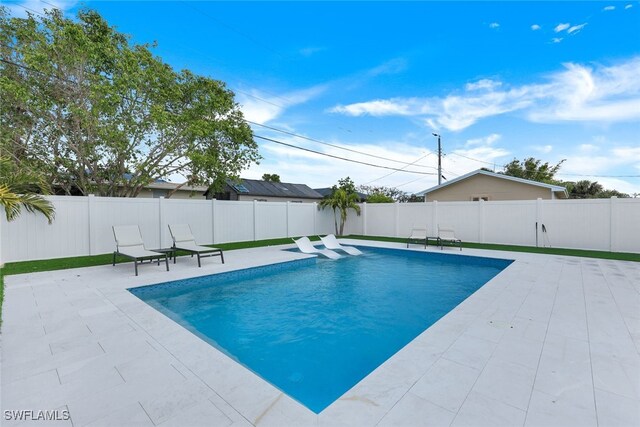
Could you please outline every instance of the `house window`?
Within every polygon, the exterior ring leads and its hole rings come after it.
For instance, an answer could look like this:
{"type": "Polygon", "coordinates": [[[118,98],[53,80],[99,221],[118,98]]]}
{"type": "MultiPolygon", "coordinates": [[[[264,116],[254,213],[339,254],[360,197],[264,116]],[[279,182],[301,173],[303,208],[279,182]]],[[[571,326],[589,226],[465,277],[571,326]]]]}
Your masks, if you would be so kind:
{"type": "Polygon", "coordinates": [[[157,189],[152,191],[153,197],[154,198],[166,197],[167,193],[167,190],[157,190],[157,189]]]}
{"type": "Polygon", "coordinates": [[[482,200],[485,201],[489,201],[489,196],[472,196],[471,200],[474,201],[478,201],[482,200]]]}

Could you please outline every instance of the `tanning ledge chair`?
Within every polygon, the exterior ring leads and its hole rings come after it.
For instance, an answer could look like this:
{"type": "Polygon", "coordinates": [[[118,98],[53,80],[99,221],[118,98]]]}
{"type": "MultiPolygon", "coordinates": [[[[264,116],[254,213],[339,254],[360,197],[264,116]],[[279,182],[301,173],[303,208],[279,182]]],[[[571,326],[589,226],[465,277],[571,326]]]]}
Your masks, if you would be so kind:
{"type": "Polygon", "coordinates": [[[301,252],[309,254],[319,254],[331,259],[337,259],[342,257],[341,255],[329,249],[320,249],[315,247],[311,242],[308,237],[301,237],[299,240],[292,239],[297,246],[301,252]]]}
{"type": "Polygon", "coordinates": [[[407,248],[409,248],[409,244],[412,243],[424,244],[426,250],[428,240],[427,229],[419,227],[413,227],[410,235],[407,240],[407,248]]]}
{"type": "Polygon", "coordinates": [[[157,259],[158,266],[163,257],[166,265],[166,270],[169,271],[169,266],[167,254],[163,253],[146,250],[142,238],[138,225],[126,225],[124,226],[112,226],[116,245],[116,250],[113,254],[113,264],[115,267],[116,255],[120,255],[134,260],[134,267],[135,275],[138,276],[138,263],[142,263],[145,259],[152,261],[157,259]]]}
{"type": "Polygon", "coordinates": [[[330,234],[320,238],[325,247],[330,250],[341,250],[351,255],[362,255],[362,252],[356,248],[349,246],[344,246],[339,243],[334,234],[330,234]]]}
{"type": "Polygon", "coordinates": [[[455,236],[455,232],[453,228],[443,227],[438,226],[438,239],[440,243],[441,249],[442,251],[443,247],[443,243],[445,242],[449,243],[453,245],[457,244],[462,251],[461,245],[463,241],[455,236]]]}
{"type": "Polygon", "coordinates": [[[197,245],[194,238],[189,225],[187,224],[175,224],[173,225],[168,225],[171,236],[173,240],[173,248],[177,250],[183,250],[197,256],[198,263],[198,267],[201,267],[201,258],[213,256],[220,256],[223,264],[224,264],[224,258],[222,249],[197,245]]]}

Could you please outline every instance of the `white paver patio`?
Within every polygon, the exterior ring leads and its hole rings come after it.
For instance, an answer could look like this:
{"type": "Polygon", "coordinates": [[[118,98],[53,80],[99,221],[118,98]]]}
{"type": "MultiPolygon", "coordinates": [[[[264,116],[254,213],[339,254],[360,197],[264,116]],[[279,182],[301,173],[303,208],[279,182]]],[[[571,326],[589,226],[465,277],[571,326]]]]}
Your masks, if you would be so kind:
{"type": "MultiPolygon", "coordinates": [[[[50,422],[57,426],[192,426],[271,425],[352,426],[395,425],[420,426],[639,426],[640,418],[640,263],[545,255],[463,249],[462,254],[514,259],[514,263],[379,367],[330,406],[317,415],[128,292],[127,288],[307,257],[280,246],[225,252],[226,265],[215,259],[205,259],[201,269],[193,258],[180,258],[167,273],[162,265],[143,265],[137,278],[130,263],[5,277],[5,297],[1,338],[1,403],[4,425],[30,425],[24,422],[7,420],[7,410],[69,410],[70,420],[50,422]]],[[[400,244],[346,240],[347,243],[401,248],[400,244]]],[[[34,425],[42,426],[48,423],[35,420],[34,425]]],[[[458,250],[444,249],[448,253],[459,254],[458,250]]]]}

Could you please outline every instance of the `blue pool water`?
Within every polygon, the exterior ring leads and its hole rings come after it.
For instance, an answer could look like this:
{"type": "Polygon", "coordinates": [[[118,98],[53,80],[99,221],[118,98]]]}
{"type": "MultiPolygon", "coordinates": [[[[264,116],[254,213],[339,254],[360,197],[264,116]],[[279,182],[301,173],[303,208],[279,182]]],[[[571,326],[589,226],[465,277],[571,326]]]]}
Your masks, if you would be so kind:
{"type": "Polygon", "coordinates": [[[363,247],[364,255],[334,261],[309,259],[167,283],[130,289],[133,294],[193,332],[313,411],[318,413],[510,264],[507,260],[363,247]]]}

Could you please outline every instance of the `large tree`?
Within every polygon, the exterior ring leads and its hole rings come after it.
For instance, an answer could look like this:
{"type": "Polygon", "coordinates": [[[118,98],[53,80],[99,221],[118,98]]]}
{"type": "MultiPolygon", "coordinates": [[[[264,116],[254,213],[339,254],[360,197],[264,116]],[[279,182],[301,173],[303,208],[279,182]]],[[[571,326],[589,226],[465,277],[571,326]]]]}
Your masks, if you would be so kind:
{"type": "Polygon", "coordinates": [[[521,162],[518,158],[513,160],[504,167],[504,171],[499,173],[511,176],[545,183],[556,184],[557,182],[554,177],[566,159],[562,160],[555,165],[551,165],[547,162],[543,163],[541,160],[530,157],[521,162]]]}
{"type": "Polygon", "coordinates": [[[239,172],[260,158],[250,128],[246,123],[232,93],[222,82],[183,70],[178,73],[151,52],[151,46],[130,43],[128,37],[116,31],[96,12],[87,9],[79,12],[76,20],[67,19],[58,10],[49,11],[42,17],[10,18],[4,10],[0,10],[0,109],[0,150],[18,166],[34,168],[46,174],[48,180],[68,194],[72,193],[135,197],[144,186],[156,180],[177,176],[185,177],[181,185],[222,186],[226,177],[238,178],[239,172]]]}

